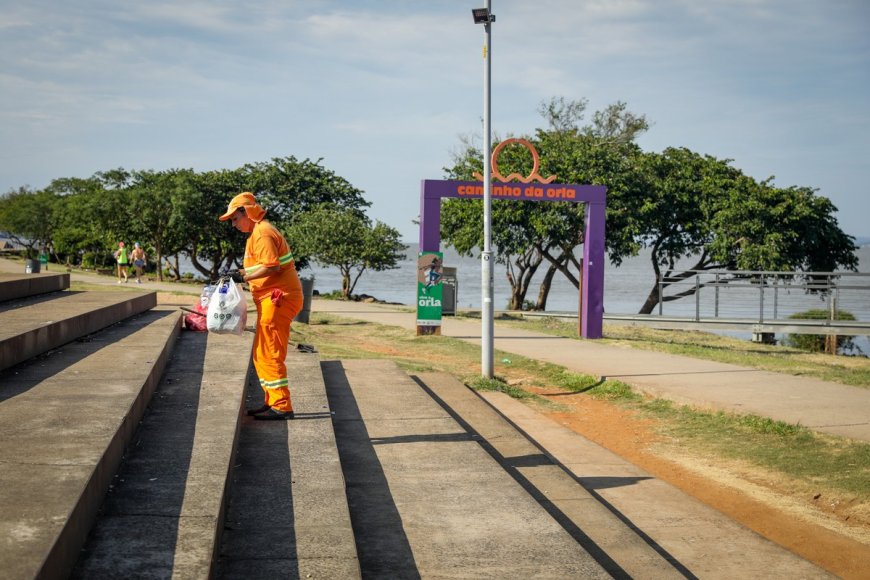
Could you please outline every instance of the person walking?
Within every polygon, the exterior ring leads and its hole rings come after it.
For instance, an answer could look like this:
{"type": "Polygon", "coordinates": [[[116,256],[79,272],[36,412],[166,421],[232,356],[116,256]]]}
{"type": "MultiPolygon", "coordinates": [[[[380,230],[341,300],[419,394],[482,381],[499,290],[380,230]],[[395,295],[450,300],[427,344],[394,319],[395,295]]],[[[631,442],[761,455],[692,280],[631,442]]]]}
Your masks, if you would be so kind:
{"type": "Polygon", "coordinates": [[[128,252],[123,241],[118,243],[118,249],[115,251],[114,256],[117,262],[118,284],[122,283],[122,276],[124,283],[128,282],[128,277],[129,257],[128,252]]]}
{"type": "Polygon", "coordinates": [[[249,235],[246,244],[242,270],[233,270],[227,273],[237,283],[247,282],[256,306],[257,318],[253,350],[253,364],[264,393],[264,404],[260,407],[248,410],[247,414],[258,420],[285,420],[294,418],[285,361],[287,354],[292,320],[303,307],[303,293],[291,249],[283,236],[265,217],[265,212],[250,191],[237,194],[230,202],[227,211],[218,220],[229,221],[238,230],[249,235]]]}
{"type": "Polygon", "coordinates": [[[146,255],[139,242],[135,242],[133,250],[130,257],[136,272],[137,284],[141,284],[142,282],[141,277],[145,266],[147,262],[146,255]]]}

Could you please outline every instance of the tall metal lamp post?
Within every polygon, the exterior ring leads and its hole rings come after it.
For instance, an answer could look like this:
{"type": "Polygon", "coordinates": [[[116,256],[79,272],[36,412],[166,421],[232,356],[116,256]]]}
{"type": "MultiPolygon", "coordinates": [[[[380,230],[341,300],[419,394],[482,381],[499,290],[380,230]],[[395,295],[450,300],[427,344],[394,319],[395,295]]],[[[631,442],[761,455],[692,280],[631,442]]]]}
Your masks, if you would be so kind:
{"type": "Polygon", "coordinates": [[[493,335],[494,331],[493,286],[493,254],[491,246],[491,129],[490,124],[491,48],[491,25],[497,18],[490,12],[491,0],[486,0],[484,8],[471,9],[475,24],[484,24],[485,34],[484,57],[484,127],[483,158],[484,195],[483,199],[484,215],[484,246],[482,254],[481,283],[482,298],[481,313],[482,326],[481,337],[481,373],[484,378],[494,378],[493,353],[494,348],[493,335]]]}

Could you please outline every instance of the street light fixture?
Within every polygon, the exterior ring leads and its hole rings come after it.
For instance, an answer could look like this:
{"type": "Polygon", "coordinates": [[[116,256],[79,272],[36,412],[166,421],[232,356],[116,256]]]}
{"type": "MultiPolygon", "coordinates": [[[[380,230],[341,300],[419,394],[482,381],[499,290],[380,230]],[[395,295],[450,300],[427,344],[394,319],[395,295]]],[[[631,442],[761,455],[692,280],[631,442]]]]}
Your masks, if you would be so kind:
{"type": "Polygon", "coordinates": [[[480,8],[472,9],[472,13],[475,24],[487,24],[496,21],[496,16],[490,13],[489,8],[485,7],[486,8],[480,8]]]}
{"type": "Polygon", "coordinates": [[[485,61],[484,74],[484,105],[483,182],[483,214],[484,246],[481,255],[481,289],[482,293],[481,306],[481,373],[484,378],[492,379],[494,375],[493,353],[494,349],[493,264],[493,254],[491,244],[492,235],[491,230],[492,219],[491,214],[491,139],[490,116],[491,102],[490,94],[491,82],[491,23],[495,21],[495,16],[490,12],[491,0],[486,0],[485,8],[471,9],[475,24],[484,24],[485,36],[484,57],[485,61]]]}

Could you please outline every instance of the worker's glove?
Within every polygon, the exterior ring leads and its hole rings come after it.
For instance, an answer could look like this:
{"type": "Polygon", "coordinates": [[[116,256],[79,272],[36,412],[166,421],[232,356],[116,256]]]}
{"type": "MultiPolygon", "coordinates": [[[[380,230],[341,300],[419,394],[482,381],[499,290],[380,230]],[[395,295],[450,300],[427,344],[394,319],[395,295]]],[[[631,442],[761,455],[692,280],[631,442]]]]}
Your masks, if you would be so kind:
{"type": "Polygon", "coordinates": [[[243,283],[244,279],[242,275],[238,269],[233,269],[228,271],[223,275],[233,280],[233,282],[238,283],[243,283]]]}

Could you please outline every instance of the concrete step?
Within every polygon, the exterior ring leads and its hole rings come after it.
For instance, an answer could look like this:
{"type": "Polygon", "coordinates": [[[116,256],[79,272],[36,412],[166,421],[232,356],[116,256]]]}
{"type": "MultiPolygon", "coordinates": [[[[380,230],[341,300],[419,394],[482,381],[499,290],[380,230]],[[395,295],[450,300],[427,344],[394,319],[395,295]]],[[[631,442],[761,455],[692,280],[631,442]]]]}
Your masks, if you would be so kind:
{"type": "Polygon", "coordinates": [[[0,304],[0,371],[14,365],[48,352],[65,344],[88,335],[130,317],[144,312],[156,306],[156,292],[72,292],[66,291],[51,294],[8,301],[0,304]]]}
{"type": "MultiPolygon", "coordinates": [[[[532,441],[473,391],[451,376],[444,374],[422,373],[416,376],[428,391],[470,432],[477,434],[485,447],[497,462],[546,507],[547,511],[614,577],[624,577],[658,579],[692,577],[686,568],[669,553],[603,503],[595,493],[584,488],[576,478],[553,460],[540,446],[532,441]]],[[[610,481],[613,485],[630,486],[650,477],[636,469],[610,481]]]]}
{"type": "Polygon", "coordinates": [[[239,431],[245,387],[250,371],[250,353],[253,335],[221,335],[184,331],[181,336],[130,447],[112,483],[87,542],[73,571],[71,578],[214,578],[239,431]]]}
{"type": "Polygon", "coordinates": [[[416,376],[439,400],[491,446],[493,454],[505,467],[527,483],[527,488],[549,505],[551,513],[568,528],[579,531],[578,541],[585,546],[590,542],[596,547],[589,550],[604,556],[602,564],[612,575],[639,578],[697,577],[702,578],[767,577],[772,578],[830,578],[825,571],[755,533],[612,453],[502,393],[488,392],[476,394],[451,376],[426,373],[416,376]]]}
{"type": "Polygon", "coordinates": [[[70,285],[70,273],[65,273],[35,275],[31,274],[8,274],[0,273],[0,302],[14,300],[68,289],[70,285]]]}
{"type": "MultiPolygon", "coordinates": [[[[246,415],[243,419],[223,542],[218,577],[224,579],[279,578],[360,578],[360,571],[345,490],[345,482],[338,454],[329,405],[318,355],[292,351],[286,360],[296,420],[285,422],[257,421],[246,415]]],[[[247,406],[253,408],[262,404],[263,394],[258,383],[250,381],[247,406]]]]}
{"type": "MultiPolygon", "coordinates": [[[[324,363],[324,374],[335,427],[362,574],[366,577],[403,578],[610,578],[600,563],[509,473],[489,454],[481,437],[461,424],[433,399],[432,395],[389,360],[344,360],[324,363]]],[[[513,460],[536,465],[542,455],[538,450],[533,454],[513,460]]]]}
{"type": "MultiPolygon", "coordinates": [[[[154,309],[3,372],[0,380],[0,568],[6,578],[63,578],[69,574],[117,468],[164,369],[180,330],[180,313],[176,310],[154,309]]],[[[84,301],[79,297],[71,297],[78,310],[89,304],[124,312],[148,303],[154,296],[139,296],[113,302],[100,295],[96,301],[84,301]]],[[[28,307],[35,317],[41,309],[28,307]]]]}

